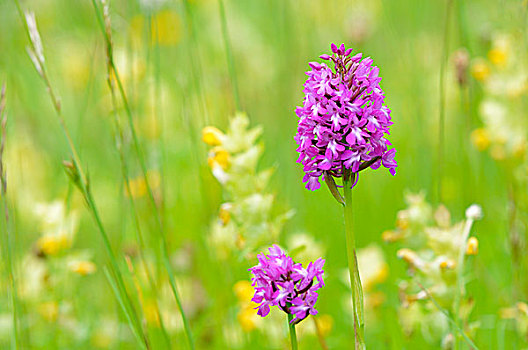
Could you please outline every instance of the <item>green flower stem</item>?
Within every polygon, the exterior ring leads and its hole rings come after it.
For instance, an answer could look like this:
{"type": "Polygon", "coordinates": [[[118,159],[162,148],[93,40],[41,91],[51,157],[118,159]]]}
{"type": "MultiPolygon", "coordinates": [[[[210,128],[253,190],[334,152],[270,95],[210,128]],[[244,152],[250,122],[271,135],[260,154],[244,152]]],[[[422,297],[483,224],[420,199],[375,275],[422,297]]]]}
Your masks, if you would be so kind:
{"type": "Polygon", "coordinates": [[[343,184],[344,195],[345,203],[344,208],[345,224],[346,242],[348,263],[351,285],[353,305],[354,329],[354,339],[355,349],[365,349],[364,334],[363,292],[360,279],[355,246],[355,238],[353,228],[353,214],[351,189],[353,182],[354,184],[356,174],[344,169],[343,184]]]}
{"type": "Polygon", "coordinates": [[[288,315],[288,325],[290,336],[291,344],[291,348],[292,350],[296,350],[298,349],[297,342],[296,332],[295,328],[295,324],[292,324],[291,322],[293,318],[293,315],[289,314],[288,315]]]}

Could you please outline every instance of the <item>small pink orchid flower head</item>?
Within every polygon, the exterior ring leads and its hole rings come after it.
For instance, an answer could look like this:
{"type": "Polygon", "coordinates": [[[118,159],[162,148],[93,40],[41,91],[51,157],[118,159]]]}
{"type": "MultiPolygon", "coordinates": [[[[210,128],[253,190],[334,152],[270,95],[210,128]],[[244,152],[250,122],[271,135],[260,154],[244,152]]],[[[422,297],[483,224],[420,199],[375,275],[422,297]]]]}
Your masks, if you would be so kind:
{"type": "Polygon", "coordinates": [[[356,185],[358,172],[367,168],[377,169],[382,165],[395,175],[397,164],[394,158],[396,152],[394,148],[390,149],[391,143],[385,138],[392,123],[390,114],[391,110],[384,105],[384,94],[380,86],[379,68],[372,65],[373,61],[370,57],[362,58],[362,53],[352,54],[352,49],[346,49],[344,44],[338,45],[331,43],[332,55],[324,54],[319,57],[325,61],[332,61],[334,68],[329,68],[326,63],[309,62],[311,70],[306,72],[308,78],[304,85],[304,105],[296,108],[296,113],[299,118],[297,133],[294,138],[298,146],[299,157],[297,162],[302,163],[305,174],[303,181],[309,190],[319,189],[321,176],[336,192],[334,178],[339,177],[352,178],[352,186],[356,185]]]}
{"type": "Polygon", "coordinates": [[[310,315],[316,315],[318,312],[314,307],[318,297],[317,291],[324,286],[323,275],[324,274],[323,267],[326,260],[319,258],[314,262],[310,262],[307,268],[303,268],[302,264],[298,263],[294,263],[293,259],[285,254],[276,244],[269,249],[269,254],[265,255],[261,253],[257,256],[259,263],[248,270],[253,273],[252,284],[256,290],[252,301],[259,304],[257,314],[263,317],[267,316],[270,311],[270,307],[276,306],[288,314],[294,316],[290,323],[294,324],[299,323],[310,315]]]}

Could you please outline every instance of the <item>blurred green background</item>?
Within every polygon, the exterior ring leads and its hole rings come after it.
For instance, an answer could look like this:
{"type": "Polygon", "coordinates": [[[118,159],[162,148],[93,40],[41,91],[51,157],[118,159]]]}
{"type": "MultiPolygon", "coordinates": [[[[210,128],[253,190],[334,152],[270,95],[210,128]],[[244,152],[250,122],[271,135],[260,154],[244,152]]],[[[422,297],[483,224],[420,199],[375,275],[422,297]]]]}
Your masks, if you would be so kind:
{"type": "MultiPolygon", "coordinates": [[[[342,43],[375,59],[394,123],[389,139],[397,150],[398,170],[394,178],[386,170],[364,171],[353,192],[357,246],[363,248],[375,241],[383,250],[389,276],[377,286],[385,300],[367,315],[367,346],[372,349],[412,349],[439,348],[442,342],[420,330],[407,334],[399,322],[399,281],[407,278],[406,264],[397,258],[395,246],[383,243],[382,233],[395,227],[397,212],[405,207],[404,193],[424,190],[429,203],[446,205],[456,222],[463,219],[465,209],[474,202],[482,206],[484,218],[475,224],[473,232],[480,242],[479,252],[467,265],[467,296],[475,301],[469,321],[479,323],[471,338],[482,349],[526,349],[526,330],[514,320],[501,317],[501,310],[526,300],[526,287],[516,294],[511,243],[512,226],[518,225],[522,242],[525,229],[525,195],[511,196],[526,193],[526,162],[492,155],[479,151],[471,141],[472,131],[485,125],[479,107],[488,94],[478,70],[479,57],[494,70],[489,55],[496,35],[512,35],[511,51],[520,52],[513,74],[526,75],[526,3],[522,1],[472,0],[375,0],[365,1],[224,0],[225,18],[235,74],[230,76],[218,1],[214,0],[116,0],[110,2],[114,57],[127,93],[139,139],[160,200],[170,254],[198,348],[287,348],[286,324],[279,324],[275,343],[261,327],[245,333],[237,322],[238,302],[232,286],[239,280],[249,280],[247,269],[256,261],[234,257],[221,261],[206,238],[226,194],[207,166],[208,147],[201,142],[201,128],[211,124],[225,131],[236,110],[234,89],[239,90],[241,110],[247,113],[252,126],[262,125],[261,141],[265,149],[259,168],[277,167],[266,190],[275,195],[275,212],[293,209],[297,212],[285,225],[278,242],[284,244],[296,232],[306,232],[319,243],[326,259],[326,287],[319,292],[318,311],[329,316],[325,336],[329,348],[351,349],[351,315],[342,301],[349,292],[341,277],[346,261],[342,209],[324,187],[313,193],[304,188],[294,137],[296,127],[295,107],[301,104],[308,62],[329,51],[330,42],[342,43]],[[444,77],[445,137],[442,160],[438,156],[442,73],[444,77]],[[455,63],[456,51],[463,48],[467,51],[466,84],[459,86],[455,63]]],[[[34,252],[48,214],[35,215],[35,205],[59,200],[80,216],[71,249],[80,252],[96,265],[96,272],[81,277],[63,270],[67,253],[45,260],[48,281],[32,301],[21,296],[23,345],[29,348],[137,348],[103,272],[108,260],[96,228],[83,200],[64,172],[62,161],[69,159],[68,149],[44,84],[26,52],[29,41],[13,0],[0,1],[0,83],[6,83],[7,136],[5,158],[15,274],[19,286],[34,277],[26,272],[26,261],[34,252]]],[[[122,102],[114,106],[107,85],[105,45],[91,1],[34,0],[21,2],[22,9],[34,11],[43,44],[49,78],[60,99],[65,120],[76,145],[122,270],[127,271],[124,255],[137,256],[132,215],[115,145],[116,131],[112,114],[115,109],[126,125],[122,102]]],[[[151,261],[160,290],[166,277],[157,253],[154,219],[128,131],[124,134],[124,150],[137,194],[133,194],[148,248],[144,253],[151,261]]],[[[0,347],[9,349],[13,332],[7,275],[2,280],[0,347]]],[[[157,297],[175,325],[169,335],[173,349],[187,346],[176,305],[168,292],[157,297]]],[[[153,349],[167,346],[154,322],[149,325],[153,349]]],[[[317,337],[309,332],[300,338],[300,349],[316,348],[317,337]]],[[[505,120],[526,120],[526,108],[520,107],[505,120]]],[[[525,106],[527,89],[523,90],[513,104],[525,106]]],[[[135,295],[133,274],[127,274],[127,287],[135,295]]],[[[146,300],[157,292],[144,291],[146,300]]]]}

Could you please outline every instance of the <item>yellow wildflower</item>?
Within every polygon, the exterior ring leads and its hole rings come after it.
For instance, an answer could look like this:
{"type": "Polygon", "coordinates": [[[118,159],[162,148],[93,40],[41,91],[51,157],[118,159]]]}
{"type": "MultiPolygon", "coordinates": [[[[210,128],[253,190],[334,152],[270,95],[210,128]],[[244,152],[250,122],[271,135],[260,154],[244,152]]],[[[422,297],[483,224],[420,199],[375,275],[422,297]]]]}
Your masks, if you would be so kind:
{"type": "Polygon", "coordinates": [[[240,302],[249,302],[252,298],[254,293],[254,289],[250,282],[246,280],[243,280],[236,282],[233,288],[233,290],[237,298],[240,302]]]}
{"type": "Polygon", "coordinates": [[[251,307],[244,307],[237,315],[237,319],[239,322],[243,331],[248,332],[252,331],[253,330],[257,327],[257,324],[255,318],[255,314],[256,316],[255,310],[251,307]]]}
{"type": "MultiPolygon", "coordinates": [[[[150,40],[149,44],[152,45],[156,43],[162,46],[173,46],[179,43],[181,36],[181,22],[177,13],[171,10],[162,10],[156,14],[151,18],[149,31],[150,33],[150,40]]],[[[145,18],[142,16],[135,16],[130,23],[130,34],[132,41],[138,45],[142,45],[144,37],[145,25],[145,18]]]]}
{"type": "Polygon", "coordinates": [[[507,58],[507,54],[504,49],[497,48],[493,48],[495,49],[491,49],[488,53],[488,58],[493,64],[499,66],[503,66],[506,62],[507,58]]]}
{"type": "MultiPolygon", "coordinates": [[[[139,198],[144,196],[148,193],[147,188],[147,184],[144,178],[141,174],[140,176],[128,180],[130,189],[130,194],[125,186],[125,192],[127,196],[131,196],[134,198],[139,198]]],[[[148,182],[152,190],[159,188],[161,182],[161,178],[159,172],[155,170],[147,170],[147,176],[148,182]]]]}
{"type": "Polygon", "coordinates": [[[493,159],[500,161],[500,160],[504,160],[506,157],[506,151],[504,145],[500,144],[494,144],[490,150],[490,154],[493,159]]]}
{"type": "Polygon", "coordinates": [[[49,301],[51,302],[45,302],[40,304],[37,309],[40,315],[45,319],[50,322],[55,322],[57,319],[59,311],[59,308],[57,302],[53,301],[49,301]]]}
{"type": "Polygon", "coordinates": [[[208,158],[208,163],[211,168],[214,168],[214,165],[218,165],[223,169],[227,169],[228,166],[230,162],[230,155],[226,150],[221,147],[216,147],[211,150],[211,151],[208,158]]]}
{"type": "Polygon", "coordinates": [[[447,269],[451,270],[455,268],[456,264],[456,262],[450,259],[444,259],[440,261],[439,266],[442,270],[447,270],[447,269]]]}
{"type": "Polygon", "coordinates": [[[206,126],[202,131],[202,139],[205,144],[212,146],[218,146],[222,144],[222,139],[224,135],[218,128],[211,126],[206,126]]]}
{"type": "Polygon", "coordinates": [[[156,303],[154,300],[147,300],[147,301],[144,306],[144,312],[147,323],[156,327],[160,327],[161,322],[160,321],[160,317],[156,303]]]}
{"type": "Polygon", "coordinates": [[[488,132],[485,128],[480,128],[473,130],[471,134],[471,140],[473,144],[477,150],[482,151],[486,150],[490,145],[490,140],[488,132]]]}
{"type": "Polygon", "coordinates": [[[151,29],[152,41],[157,43],[162,46],[171,46],[175,45],[179,42],[181,37],[180,20],[176,12],[169,10],[163,10],[156,14],[151,23],[151,29]]]}
{"type": "Polygon", "coordinates": [[[466,252],[467,255],[474,255],[478,254],[478,245],[479,243],[476,237],[470,237],[467,243],[467,247],[466,252]]]}
{"type": "Polygon", "coordinates": [[[37,246],[38,250],[46,255],[56,255],[64,250],[68,249],[71,245],[71,240],[69,236],[64,233],[59,234],[48,234],[43,236],[39,238],[37,242],[37,246]]]}
{"type": "Polygon", "coordinates": [[[364,288],[366,292],[371,291],[376,285],[384,282],[388,275],[388,266],[384,258],[383,252],[379,246],[373,244],[365,248],[358,250],[357,257],[360,268],[360,275],[364,288]]]}
{"type": "Polygon", "coordinates": [[[232,204],[230,203],[223,203],[220,207],[219,214],[218,216],[220,221],[224,226],[228,224],[231,218],[231,214],[230,211],[232,207],[232,204]]]}
{"type": "Polygon", "coordinates": [[[382,238],[384,242],[391,243],[395,242],[403,238],[403,236],[400,232],[388,230],[387,230],[382,233],[382,238]]]}
{"type": "Polygon", "coordinates": [[[82,276],[87,276],[85,275],[93,274],[96,270],[96,266],[93,262],[89,261],[74,261],[69,264],[69,270],[73,272],[78,274],[82,276]]]}
{"type": "Polygon", "coordinates": [[[316,317],[317,326],[322,337],[325,337],[329,335],[333,327],[334,322],[333,317],[327,314],[322,315],[316,317]]]}
{"type": "Polygon", "coordinates": [[[485,60],[481,59],[478,59],[472,64],[471,69],[471,73],[474,78],[479,81],[484,81],[488,78],[490,74],[490,70],[489,66],[485,60]]]}
{"type": "Polygon", "coordinates": [[[409,249],[405,248],[398,250],[397,255],[398,258],[402,259],[408,263],[412,265],[416,265],[415,264],[418,260],[419,259],[417,254],[413,251],[409,249]]]}

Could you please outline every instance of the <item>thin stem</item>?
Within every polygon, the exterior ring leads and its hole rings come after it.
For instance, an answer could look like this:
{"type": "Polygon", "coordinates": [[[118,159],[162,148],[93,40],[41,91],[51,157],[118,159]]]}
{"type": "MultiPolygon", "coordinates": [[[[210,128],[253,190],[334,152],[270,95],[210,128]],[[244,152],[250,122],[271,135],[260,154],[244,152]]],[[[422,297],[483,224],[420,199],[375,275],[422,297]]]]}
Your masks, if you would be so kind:
{"type": "Polygon", "coordinates": [[[108,11],[108,8],[103,8],[103,14],[102,18],[99,7],[96,2],[96,0],[92,0],[97,19],[104,38],[107,50],[107,56],[109,68],[114,75],[127,117],[128,123],[132,138],[132,142],[138,159],[149,197],[153,208],[161,242],[161,249],[166,269],[168,274],[172,292],[177,302],[181,316],[183,321],[186,334],[190,348],[194,350],[194,343],[188,321],[180,301],[172,268],[169,262],[168,253],[168,248],[160,212],[147,176],[147,169],[145,160],[134,125],[133,118],[129,102],[123,85],[113,58],[113,48],[111,38],[110,18],[108,12],[105,16],[105,10],[108,11]]]}
{"type": "MultiPolygon", "coordinates": [[[[116,297],[121,305],[126,316],[132,331],[142,348],[147,349],[148,345],[143,341],[145,340],[141,335],[141,326],[132,301],[126,290],[125,284],[115,255],[112,249],[109,238],[104,228],[101,220],[94,200],[92,194],[88,178],[82,167],[78,153],[65,122],[60,101],[53,89],[47,74],[45,63],[43,58],[39,58],[38,62],[34,62],[37,72],[43,80],[45,84],[64,136],[68,144],[72,163],[69,170],[75,174],[76,180],[72,179],[78,186],[95,221],[101,235],[105,248],[110,259],[110,267],[115,281],[111,281],[115,287],[116,297]],[[122,299],[127,300],[126,304],[122,299]]],[[[19,15],[23,23],[27,23],[24,27],[28,36],[32,51],[36,52],[35,44],[30,34],[29,28],[18,0],[14,0],[19,15]]]]}
{"type": "Polygon", "coordinates": [[[354,183],[356,174],[344,169],[343,184],[344,197],[345,201],[344,210],[345,222],[346,244],[349,272],[351,284],[353,307],[354,329],[354,342],[356,350],[360,350],[365,349],[364,334],[363,296],[362,288],[356,254],[354,230],[353,229],[353,219],[352,196],[351,192],[353,183],[354,183]]]}
{"type": "Polygon", "coordinates": [[[291,322],[293,320],[293,316],[289,313],[288,314],[288,325],[290,337],[291,344],[291,348],[292,350],[296,350],[298,349],[296,333],[295,326],[295,324],[291,322]]]}
{"type": "Polygon", "coordinates": [[[452,0],[448,0],[446,3],[446,13],[444,31],[443,55],[442,56],[440,68],[439,87],[440,94],[439,109],[438,141],[438,154],[437,165],[438,169],[437,184],[437,200],[440,204],[442,201],[442,185],[444,169],[444,158],[445,136],[445,97],[446,93],[445,88],[445,74],[448,57],[449,35],[449,24],[452,0]]]}
{"type": "MultiPolygon", "coordinates": [[[[461,244],[458,256],[457,269],[456,273],[457,275],[457,290],[455,294],[454,303],[454,312],[455,320],[459,328],[463,329],[463,324],[464,320],[460,316],[460,311],[461,301],[465,293],[464,270],[465,255],[466,251],[467,243],[469,236],[474,220],[469,218],[468,218],[465,223],[462,233],[462,237],[461,244]]],[[[455,348],[458,348],[458,337],[455,340],[455,348]]]]}
{"type": "Polygon", "coordinates": [[[235,68],[231,48],[228,32],[227,23],[223,1],[224,0],[218,0],[219,4],[219,8],[222,34],[224,42],[227,59],[228,70],[229,72],[231,83],[233,89],[233,93],[235,104],[236,109],[240,111],[241,109],[238,87],[235,68]]]}
{"type": "Polygon", "coordinates": [[[4,223],[5,241],[3,245],[5,250],[4,253],[4,258],[6,261],[11,300],[13,329],[12,336],[12,344],[13,348],[18,349],[22,347],[19,337],[19,324],[18,320],[20,316],[20,312],[18,302],[18,297],[17,286],[15,278],[13,263],[13,240],[14,236],[10,229],[10,218],[7,197],[7,172],[4,161],[4,151],[6,140],[7,116],[4,112],[5,108],[5,97],[6,85],[3,84],[0,94],[0,142],[0,182],[1,186],[0,195],[1,203],[4,213],[4,223]]]}

